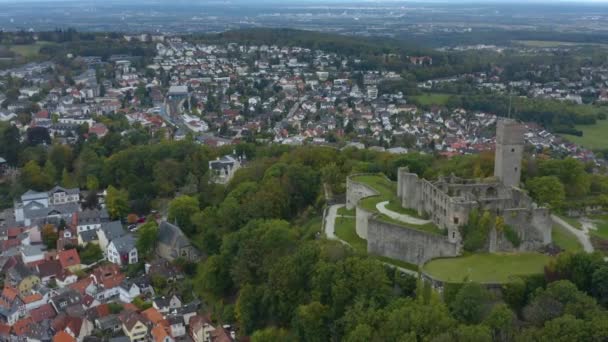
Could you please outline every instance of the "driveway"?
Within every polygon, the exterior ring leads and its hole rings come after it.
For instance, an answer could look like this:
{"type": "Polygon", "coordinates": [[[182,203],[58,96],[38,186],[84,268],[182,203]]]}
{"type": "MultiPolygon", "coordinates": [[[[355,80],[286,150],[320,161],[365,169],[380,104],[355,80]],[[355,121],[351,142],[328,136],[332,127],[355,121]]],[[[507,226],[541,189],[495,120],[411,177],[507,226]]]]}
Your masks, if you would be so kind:
{"type": "Polygon", "coordinates": [[[554,223],[560,225],[568,230],[577,237],[583,247],[585,252],[592,253],[594,249],[589,237],[588,232],[581,230],[577,229],[562,219],[555,215],[550,215],[554,223]]]}

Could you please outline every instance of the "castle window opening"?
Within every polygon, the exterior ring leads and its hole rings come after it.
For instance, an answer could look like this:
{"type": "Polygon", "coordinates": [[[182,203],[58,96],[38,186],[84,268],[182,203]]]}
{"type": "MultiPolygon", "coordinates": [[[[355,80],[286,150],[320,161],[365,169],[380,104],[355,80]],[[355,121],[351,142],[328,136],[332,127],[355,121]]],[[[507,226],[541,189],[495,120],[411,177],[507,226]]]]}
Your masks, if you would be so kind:
{"type": "Polygon", "coordinates": [[[459,218],[458,217],[454,217],[453,220],[454,224],[459,224],[459,218]]]}

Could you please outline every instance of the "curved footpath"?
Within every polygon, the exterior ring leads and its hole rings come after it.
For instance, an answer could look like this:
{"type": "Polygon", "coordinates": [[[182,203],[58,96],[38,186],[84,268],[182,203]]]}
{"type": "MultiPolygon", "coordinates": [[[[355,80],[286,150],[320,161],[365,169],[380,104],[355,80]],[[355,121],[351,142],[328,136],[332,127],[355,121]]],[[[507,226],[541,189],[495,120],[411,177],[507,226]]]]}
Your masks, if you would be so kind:
{"type": "MultiPolygon", "coordinates": [[[[349,243],[339,238],[335,234],[335,221],[338,216],[337,212],[340,208],[345,207],[345,204],[336,204],[329,207],[325,220],[324,225],[324,232],[327,238],[332,240],[336,240],[346,245],[350,245],[349,243]]],[[[418,272],[409,269],[403,268],[386,262],[382,262],[391,267],[395,268],[404,273],[414,276],[418,277],[418,272]]]]}
{"type": "Polygon", "coordinates": [[[585,252],[592,253],[594,249],[593,245],[592,245],[587,231],[577,229],[559,217],[555,215],[551,215],[552,221],[557,224],[565,228],[575,235],[578,239],[582,245],[585,252]]]}
{"type": "Polygon", "coordinates": [[[418,225],[424,225],[432,222],[430,220],[425,220],[416,218],[409,215],[397,213],[386,208],[390,201],[385,201],[377,204],[376,208],[379,212],[388,216],[393,219],[400,221],[407,224],[418,225]]]}

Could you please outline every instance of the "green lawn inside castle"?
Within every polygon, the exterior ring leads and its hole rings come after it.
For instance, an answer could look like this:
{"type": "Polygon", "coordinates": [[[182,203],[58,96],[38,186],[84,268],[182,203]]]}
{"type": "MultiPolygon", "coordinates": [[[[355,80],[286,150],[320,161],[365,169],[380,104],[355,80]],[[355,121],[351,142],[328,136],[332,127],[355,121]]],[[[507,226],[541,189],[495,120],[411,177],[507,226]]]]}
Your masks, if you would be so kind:
{"type": "Polygon", "coordinates": [[[470,280],[489,284],[507,282],[517,277],[542,273],[551,256],[543,254],[555,244],[566,250],[575,250],[581,247],[572,243],[572,236],[562,230],[554,230],[550,210],[546,207],[538,206],[520,185],[525,127],[513,120],[504,119],[497,122],[494,176],[482,179],[466,179],[450,175],[443,175],[433,180],[423,179],[406,168],[398,168],[396,183],[381,174],[355,174],[347,177],[346,208],[342,209],[336,223],[336,234],[356,249],[381,258],[417,265],[424,276],[440,282],[460,282],[470,280]]]}

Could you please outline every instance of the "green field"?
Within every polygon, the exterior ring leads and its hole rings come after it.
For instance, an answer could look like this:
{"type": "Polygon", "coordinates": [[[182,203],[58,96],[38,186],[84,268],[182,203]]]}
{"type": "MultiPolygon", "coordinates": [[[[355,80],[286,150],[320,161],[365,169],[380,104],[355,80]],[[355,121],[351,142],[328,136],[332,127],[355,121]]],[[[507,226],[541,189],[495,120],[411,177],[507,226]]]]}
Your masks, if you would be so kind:
{"type": "Polygon", "coordinates": [[[367,253],[367,241],[359,237],[356,233],[355,219],[351,218],[337,217],[335,224],[335,235],[340,239],[345,241],[351,245],[355,251],[362,253],[367,253]]]}
{"type": "Polygon", "coordinates": [[[603,215],[599,216],[591,217],[596,225],[597,230],[591,230],[590,228],[590,233],[602,239],[608,240],[608,215],[603,215]]]}
{"type": "Polygon", "coordinates": [[[565,138],[578,145],[591,149],[595,149],[606,148],[608,145],[608,120],[598,120],[595,125],[579,125],[575,127],[583,132],[583,136],[581,137],[570,135],[564,135],[565,138]]]}
{"type": "Polygon", "coordinates": [[[52,44],[54,43],[46,42],[37,42],[33,44],[21,45],[11,45],[10,50],[22,56],[22,57],[29,58],[37,57],[39,54],[40,50],[43,46],[52,44]]]}
{"type": "Polygon", "coordinates": [[[560,225],[554,225],[552,231],[552,239],[554,244],[558,246],[565,251],[570,252],[579,252],[584,250],[578,240],[578,238],[571,233],[560,225]]]}
{"type": "Polygon", "coordinates": [[[391,223],[409,228],[440,235],[443,233],[434,223],[428,223],[423,225],[407,224],[391,218],[378,212],[376,205],[381,202],[389,201],[389,210],[397,209],[399,210],[393,210],[403,214],[419,217],[416,213],[411,210],[403,209],[397,204],[399,200],[396,193],[396,183],[395,183],[380,175],[364,175],[362,176],[354,176],[351,180],[368,185],[378,191],[381,195],[368,197],[363,199],[359,202],[359,205],[369,211],[378,213],[377,218],[386,222],[391,223]]]}
{"type": "Polygon", "coordinates": [[[569,217],[564,215],[558,215],[561,219],[565,221],[569,224],[575,228],[579,230],[582,230],[582,225],[578,218],[569,217]]]}
{"type": "Polygon", "coordinates": [[[424,266],[424,271],[431,276],[439,280],[451,282],[473,281],[483,283],[505,283],[510,281],[514,277],[542,273],[545,265],[549,262],[550,257],[542,254],[534,253],[502,254],[489,254],[475,254],[461,257],[451,258],[436,259],[429,262],[424,266]]]}
{"type": "Polygon", "coordinates": [[[346,209],[346,207],[342,207],[338,209],[337,214],[343,216],[355,216],[355,209],[351,209],[351,210],[346,209]]]}
{"type": "Polygon", "coordinates": [[[449,99],[452,95],[451,94],[435,93],[426,93],[421,95],[411,96],[408,98],[424,106],[439,105],[445,105],[449,99]]]}

